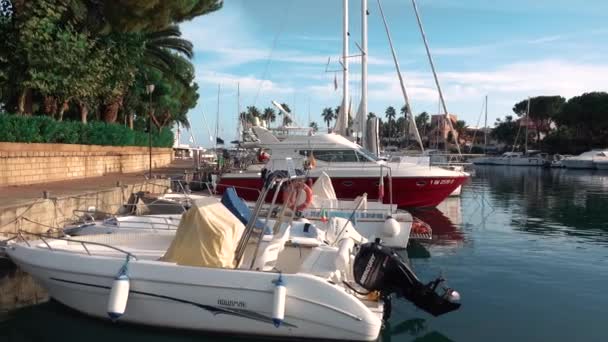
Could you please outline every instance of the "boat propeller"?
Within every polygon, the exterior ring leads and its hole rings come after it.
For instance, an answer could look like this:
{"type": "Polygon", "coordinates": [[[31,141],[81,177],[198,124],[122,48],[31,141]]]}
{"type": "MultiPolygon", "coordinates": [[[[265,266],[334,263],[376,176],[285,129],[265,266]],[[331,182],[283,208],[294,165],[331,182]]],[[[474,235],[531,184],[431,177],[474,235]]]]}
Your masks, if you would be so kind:
{"type": "Polygon", "coordinates": [[[441,315],[459,309],[461,305],[459,293],[451,288],[439,288],[446,281],[441,276],[426,284],[422,283],[401,257],[392,249],[382,245],[380,238],[375,241],[362,244],[356,256],[353,268],[355,280],[359,285],[369,291],[379,291],[383,298],[390,298],[391,294],[395,294],[406,299],[419,308],[435,316],[441,315]]]}

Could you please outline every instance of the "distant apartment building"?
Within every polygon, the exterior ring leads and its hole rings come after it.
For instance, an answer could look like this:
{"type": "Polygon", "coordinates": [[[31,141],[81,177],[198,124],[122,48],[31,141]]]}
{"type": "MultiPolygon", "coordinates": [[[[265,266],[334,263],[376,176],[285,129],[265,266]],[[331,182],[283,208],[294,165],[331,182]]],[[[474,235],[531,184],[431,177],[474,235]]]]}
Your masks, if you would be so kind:
{"type": "MultiPolygon", "coordinates": [[[[431,128],[427,134],[428,143],[430,148],[438,149],[446,147],[446,142],[453,142],[451,130],[449,122],[444,114],[437,114],[431,116],[431,128]]],[[[456,125],[457,120],[457,116],[453,114],[448,114],[453,127],[456,125]]],[[[455,130],[455,137],[453,138],[459,139],[458,134],[455,130]]]]}

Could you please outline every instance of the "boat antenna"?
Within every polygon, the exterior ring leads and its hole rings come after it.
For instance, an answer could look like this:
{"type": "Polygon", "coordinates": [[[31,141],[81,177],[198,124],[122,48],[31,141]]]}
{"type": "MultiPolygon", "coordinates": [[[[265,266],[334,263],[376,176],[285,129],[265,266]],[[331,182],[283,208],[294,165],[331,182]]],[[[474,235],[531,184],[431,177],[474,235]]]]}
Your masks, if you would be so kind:
{"type": "Polygon", "coordinates": [[[458,139],[453,126],[451,120],[445,101],[438,77],[436,70],[425,33],[418,10],[417,5],[415,0],[412,0],[412,3],[421,35],[432,71],[434,79],[437,89],[439,93],[440,101],[444,111],[451,133],[454,138],[457,149],[459,155],[462,156],[462,155],[458,141],[458,139]]]}
{"type": "Polygon", "coordinates": [[[420,147],[422,152],[424,152],[424,147],[417,127],[415,121],[412,114],[411,107],[411,103],[408,96],[405,86],[403,78],[397,58],[390,33],[389,27],[384,14],[382,5],[381,0],[377,0],[378,5],[380,12],[384,25],[392,55],[394,63],[395,68],[399,79],[401,91],[404,98],[405,103],[407,112],[415,130],[415,135],[420,147]]]}

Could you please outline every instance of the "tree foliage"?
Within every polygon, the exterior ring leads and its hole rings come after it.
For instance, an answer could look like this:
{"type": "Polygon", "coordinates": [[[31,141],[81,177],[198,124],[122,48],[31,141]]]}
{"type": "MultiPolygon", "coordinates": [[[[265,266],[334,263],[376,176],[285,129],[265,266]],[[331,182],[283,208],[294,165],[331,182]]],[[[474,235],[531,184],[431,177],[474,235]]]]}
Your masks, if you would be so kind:
{"type": "Polygon", "coordinates": [[[327,107],[325,108],[324,108],[321,114],[321,118],[322,117],[324,122],[327,124],[327,127],[329,130],[331,122],[335,119],[335,114],[331,107],[327,107]]]}
{"type": "Polygon", "coordinates": [[[157,128],[167,127],[176,121],[188,127],[186,112],[196,105],[198,87],[194,81],[194,68],[189,60],[193,55],[192,43],[180,37],[182,33],[175,24],[218,9],[223,5],[221,0],[162,1],[158,0],[38,0],[34,1],[12,0],[0,0],[0,109],[25,115],[42,114],[60,120],[79,120],[84,123],[92,119],[112,123],[122,119],[132,127],[144,130],[148,116],[157,128]],[[144,90],[150,84],[157,86],[153,95],[148,97],[144,90]]]}

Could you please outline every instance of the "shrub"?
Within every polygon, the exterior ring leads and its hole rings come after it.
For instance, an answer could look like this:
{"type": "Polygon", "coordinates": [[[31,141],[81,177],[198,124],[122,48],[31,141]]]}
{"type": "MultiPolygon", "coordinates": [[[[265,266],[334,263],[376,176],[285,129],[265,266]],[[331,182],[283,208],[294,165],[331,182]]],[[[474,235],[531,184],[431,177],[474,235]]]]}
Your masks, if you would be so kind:
{"type": "MultiPolygon", "coordinates": [[[[119,124],[110,124],[96,121],[85,124],[73,121],[58,122],[47,116],[27,116],[0,114],[0,142],[49,143],[77,144],[115,146],[148,146],[148,133],[134,130],[119,124]]],[[[171,147],[173,143],[173,133],[169,128],[165,128],[160,131],[153,129],[152,134],[152,146],[157,147],[171,147]]]]}

